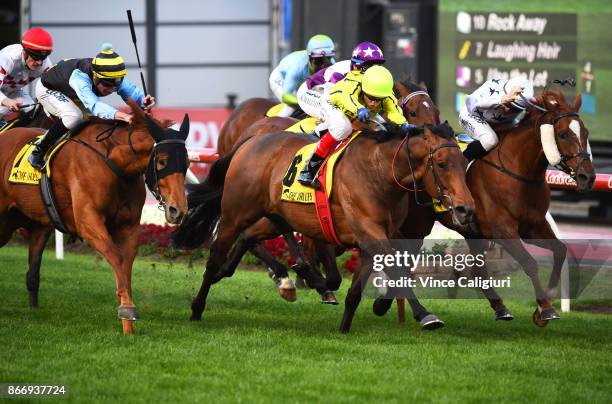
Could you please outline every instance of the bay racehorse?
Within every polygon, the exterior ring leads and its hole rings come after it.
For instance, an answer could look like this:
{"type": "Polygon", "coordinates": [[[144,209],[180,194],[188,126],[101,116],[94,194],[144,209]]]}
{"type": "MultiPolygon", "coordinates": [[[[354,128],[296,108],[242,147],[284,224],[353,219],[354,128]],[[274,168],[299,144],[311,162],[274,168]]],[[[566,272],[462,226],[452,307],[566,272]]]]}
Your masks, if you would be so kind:
{"type": "MultiPolygon", "coordinates": [[[[298,120],[287,117],[272,117],[262,118],[267,110],[275,104],[265,99],[254,98],[246,101],[237,108],[221,130],[219,137],[219,154],[222,156],[228,153],[235,145],[240,144],[252,137],[283,130],[294,124],[298,120]]],[[[298,261],[295,269],[302,267],[301,260],[305,260],[312,268],[317,268],[321,262],[326,275],[324,288],[317,291],[321,294],[323,303],[336,303],[333,292],[339,288],[341,281],[341,276],[336,263],[336,247],[321,241],[303,237],[301,252],[297,248],[290,233],[283,235],[298,261]]],[[[404,80],[395,82],[394,90],[406,119],[411,123],[418,126],[439,124],[439,111],[431,99],[424,83],[418,85],[410,80],[404,80]]],[[[295,287],[288,276],[286,268],[272,257],[265,249],[262,243],[257,243],[249,250],[264,262],[273,273],[278,283],[280,296],[292,302],[296,297],[295,287]]],[[[423,312],[414,314],[419,321],[428,314],[423,312]]],[[[422,307],[417,302],[412,307],[417,310],[422,307]]]]}
{"type": "MultiPolygon", "coordinates": [[[[165,128],[171,122],[165,122],[160,126],[145,114],[134,102],[129,101],[133,116],[132,124],[127,126],[93,118],[55,154],[51,163],[53,191],[60,216],[68,232],[85,240],[108,261],[115,275],[117,297],[119,304],[118,315],[122,319],[125,333],[132,333],[132,321],[139,317],[132,299],[131,274],[133,262],[137,252],[140,219],[145,197],[144,173],[149,187],[165,209],[166,220],[171,223],[179,223],[188,208],[184,188],[184,177],[188,164],[185,144],[189,123],[186,115],[179,132],[165,128]]],[[[0,246],[6,244],[17,228],[24,227],[29,231],[29,268],[26,279],[30,305],[37,308],[42,252],[54,227],[50,220],[38,186],[10,183],[9,177],[15,156],[25,144],[43,132],[38,128],[15,128],[0,136],[0,171],[2,175],[0,182],[0,246]]]]}
{"type": "MultiPolygon", "coordinates": [[[[550,202],[550,191],[545,179],[546,170],[549,164],[557,165],[576,180],[578,192],[586,192],[592,188],[595,174],[590,158],[590,148],[588,144],[588,131],[578,113],[581,103],[580,95],[576,98],[572,105],[568,104],[562,92],[547,90],[533,102],[527,116],[517,128],[494,128],[501,138],[498,144],[484,159],[475,161],[467,174],[467,183],[476,203],[476,226],[459,226],[451,220],[449,213],[435,214],[431,208],[420,206],[411,198],[408,219],[400,231],[405,238],[419,239],[429,234],[436,219],[465,237],[472,254],[481,254],[488,245],[488,239],[496,239],[523,268],[532,281],[535,290],[537,307],[533,314],[534,324],[544,326],[551,320],[559,318],[550,300],[559,281],[560,272],[566,257],[567,248],[555,235],[551,227],[552,217],[546,215],[550,202]],[[553,251],[553,271],[546,291],[542,286],[538,277],[538,264],[524,247],[520,240],[553,251]],[[548,132],[543,137],[541,131],[548,132]]],[[[481,289],[487,298],[498,320],[512,320],[513,316],[494,289],[481,289]]],[[[374,311],[381,315],[391,306],[388,300],[377,299],[374,311]]],[[[475,276],[489,277],[485,266],[471,270],[475,276]]]]}
{"type": "MultiPolygon", "coordinates": [[[[298,149],[318,139],[288,132],[276,132],[263,136],[253,137],[214,164],[206,181],[194,187],[189,195],[190,210],[176,232],[174,240],[180,246],[192,247],[200,245],[215,235],[201,288],[192,305],[192,320],[201,320],[210,287],[234,269],[242,255],[253,241],[269,238],[279,233],[294,230],[314,239],[325,240],[313,205],[287,203],[280,200],[283,177],[298,149]],[[258,222],[266,217],[273,226],[266,232],[254,233],[251,226],[258,222]]],[[[460,223],[470,222],[473,212],[473,203],[464,181],[466,162],[451,135],[453,130],[445,124],[434,128],[424,128],[421,134],[411,136],[365,133],[355,138],[336,167],[331,209],[339,242],[348,247],[363,247],[368,241],[377,240],[382,251],[391,251],[388,241],[404,221],[407,214],[409,194],[402,189],[422,181],[429,194],[442,198],[460,223]]],[[[353,276],[353,282],[346,298],[344,315],[340,328],[340,332],[348,332],[371,267],[353,276]]]]}

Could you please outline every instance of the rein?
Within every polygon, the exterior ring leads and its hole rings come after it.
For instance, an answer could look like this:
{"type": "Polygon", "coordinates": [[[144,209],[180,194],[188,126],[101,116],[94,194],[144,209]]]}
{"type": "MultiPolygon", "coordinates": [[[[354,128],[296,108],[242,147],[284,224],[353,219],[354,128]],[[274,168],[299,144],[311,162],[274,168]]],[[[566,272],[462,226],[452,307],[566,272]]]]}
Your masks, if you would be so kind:
{"type": "MultiPolygon", "coordinates": [[[[410,157],[410,152],[408,149],[408,161],[413,179],[414,188],[409,188],[401,184],[397,178],[395,171],[395,162],[404,143],[408,140],[409,136],[407,135],[399,145],[394,155],[392,162],[392,175],[396,185],[402,189],[409,192],[414,192],[416,204],[420,206],[432,206],[434,202],[420,202],[417,194],[425,189],[423,188],[418,190],[416,178],[412,165],[410,157]]],[[[447,147],[460,148],[456,143],[445,143],[433,149],[430,148],[428,158],[427,166],[423,177],[426,175],[428,170],[431,169],[437,193],[438,193],[438,199],[441,204],[444,197],[451,199],[450,196],[443,194],[442,188],[440,185],[439,177],[436,172],[433,162],[433,154],[440,149],[447,147]]],[[[420,95],[429,98],[433,106],[434,104],[428,92],[420,90],[412,92],[404,97],[400,102],[399,105],[405,115],[404,109],[408,102],[413,98],[420,95]]],[[[436,124],[439,125],[439,119],[436,115],[436,124]]]]}
{"type": "MultiPolygon", "coordinates": [[[[484,158],[479,159],[483,162],[503,173],[517,180],[530,185],[540,184],[545,182],[544,178],[536,180],[528,178],[510,171],[505,167],[501,158],[501,149],[504,137],[501,140],[497,150],[498,158],[500,165],[484,158]]],[[[555,167],[566,173],[575,180],[576,172],[566,163],[577,157],[581,157],[580,165],[586,160],[590,159],[590,154],[581,148],[583,147],[579,144],[580,151],[574,154],[568,155],[560,153],[561,157],[561,161],[555,167]]],[[[533,103],[520,94],[524,101],[529,105],[529,109],[533,108],[540,112],[540,116],[536,119],[535,128],[537,130],[540,120],[551,111],[538,105],[533,103]]],[[[551,122],[554,128],[560,120],[572,116],[580,117],[577,112],[570,111],[561,114],[553,118],[551,122]]]]}
{"type": "MultiPolygon", "coordinates": [[[[137,167],[138,175],[129,175],[111,159],[95,148],[90,144],[79,139],[70,138],[69,140],[85,147],[91,150],[103,160],[106,164],[119,178],[128,179],[137,177],[145,172],[145,182],[149,190],[158,202],[160,209],[164,209],[166,205],[162,195],[159,192],[159,180],[170,174],[164,173],[166,175],[160,175],[157,170],[155,164],[157,160],[157,153],[159,145],[174,144],[181,144],[185,145],[185,141],[180,139],[166,139],[154,144],[150,158],[146,169],[142,168],[139,163],[137,154],[132,141],[133,128],[131,125],[128,130],[128,144],[132,154],[132,158],[137,167]],[[151,174],[154,180],[149,179],[151,174]]],[[[96,142],[102,142],[107,140],[113,136],[119,123],[115,122],[112,126],[99,133],[96,137],[96,142]]]]}
{"type": "MultiPolygon", "coordinates": [[[[423,191],[425,188],[417,189],[417,182],[415,173],[411,163],[410,152],[408,149],[408,163],[413,179],[414,189],[404,186],[397,178],[395,171],[396,160],[402,147],[409,137],[407,134],[399,144],[394,154],[392,162],[392,176],[397,186],[402,189],[409,192],[415,192],[415,200],[418,205],[423,206],[430,206],[434,203],[425,203],[418,201],[417,192],[423,191]]],[[[430,169],[435,182],[436,191],[438,194],[438,200],[442,201],[446,197],[451,198],[444,194],[440,185],[439,177],[436,172],[433,162],[433,155],[439,150],[445,148],[460,148],[456,143],[445,143],[429,149],[427,164],[423,177],[425,176],[430,169]]]]}

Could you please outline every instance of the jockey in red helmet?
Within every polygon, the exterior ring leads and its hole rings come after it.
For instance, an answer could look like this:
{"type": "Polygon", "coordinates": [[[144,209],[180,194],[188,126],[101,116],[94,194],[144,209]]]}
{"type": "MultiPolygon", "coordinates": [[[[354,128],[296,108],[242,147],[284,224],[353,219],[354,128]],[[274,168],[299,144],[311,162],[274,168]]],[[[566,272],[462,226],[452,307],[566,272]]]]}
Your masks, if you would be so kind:
{"type": "MultiPolygon", "coordinates": [[[[20,110],[20,106],[33,104],[34,102],[28,91],[27,85],[38,78],[53,65],[48,57],[53,49],[53,40],[50,34],[44,29],[35,27],[30,29],[23,35],[21,43],[10,45],[0,50],[0,117],[20,110]]],[[[33,106],[22,108],[25,113],[31,110],[33,106]]]]}

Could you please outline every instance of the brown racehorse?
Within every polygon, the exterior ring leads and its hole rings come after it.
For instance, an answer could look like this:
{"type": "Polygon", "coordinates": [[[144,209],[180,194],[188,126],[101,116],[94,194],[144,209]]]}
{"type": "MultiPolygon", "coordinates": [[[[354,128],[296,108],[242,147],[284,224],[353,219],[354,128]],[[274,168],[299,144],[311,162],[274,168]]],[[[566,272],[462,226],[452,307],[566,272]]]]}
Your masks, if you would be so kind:
{"type": "MultiPolygon", "coordinates": [[[[557,287],[561,269],[566,257],[567,248],[554,234],[546,217],[550,201],[550,190],[544,179],[548,163],[540,138],[540,126],[546,124],[553,125],[555,142],[561,156],[561,168],[576,179],[578,192],[590,191],[596,176],[587,152],[588,132],[578,114],[581,102],[579,96],[570,107],[561,92],[545,91],[537,100],[526,119],[516,128],[495,128],[500,137],[500,142],[485,158],[474,162],[467,175],[468,185],[476,202],[476,229],[452,223],[448,214],[436,214],[429,208],[419,207],[412,198],[408,220],[401,230],[404,237],[419,239],[429,234],[436,219],[460,233],[466,238],[472,254],[481,254],[489,244],[485,239],[496,239],[522,266],[532,281],[536,294],[537,307],[533,315],[534,324],[544,326],[551,320],[559,318],[550,301],[553,290],[557,287]],[[546,291],[541,285],[537,273],[538,265],[522,244],[520,240],[553,251],[553,271],[546,291]]],[[[482,290],[494,311],[497,320],[512,320],[513,316],[493,288],[482,290]]],[[[376,300],[375,311],[382,315],[390,306],[390,301],[376,300]]],[[[473,275],[488,278],[487,269],[483,268],[473,268],[473,275]]]]}
{"type": "MultiPolygon", "coordinates": [[[[270,100],[255,98],[246,101],[235,110],[222,129],[219,138],[219,152],[221,156],[227,154],[236,144],[240,144],[252,137],[285,129],[298,121],[294,119],[278,117],[262,118],[270,107],[274,105],[270,100]]],[[[313,268],[318,267],[318,263],[322,264],[326,274],[324,290],[318,290],[322,297],[324,303],[332,303],[336,302],[333,291],[337,290],[341,282],[341,276],[336,264],[336,247],[320,241],[303,236],[301,254],[297,249],[290,234],[286,234],[285,238],[299,261],[295,268],[300,268],[302,256],[313,268]]],[[[439,123],[439,111],[431,99],[424,84],[417,85],[409,80],[395,82],[395,94],[400,102],[404,114],[411,123],[419,126],[428,125],[435,125],[439,123]]],[[[279,283],[279,292],[282,297],[291,301],[295,300],[295,288],[289,278],[285,267],[274,259],[265,249],[262,244],[258,243],[250,250],[253,254],[262,259],[274,274],[279,283]]],[[[421,306],[417,304],[412,308],[417,311],[421,306]]],[[[422,313],[418,314],[419,320],[426,316],[422,313]]]]}
{"type": "MultiPolygon", "coordinates": [[[[379,240],[382,251],[391,251],[388,241],[404,221],[407,213],[409,195],[398,184],[405,187],[421,180],[430,194],[440,197],[438,191],[450,197],[444,199],[460,223],[470,222],[473,212],[472,199],[464,182],[466,162],[449,133],[453,130],[445,124],[435,128],[425,128],[422,134],[414,136],[387,136],[376,134],[362,134],[353,141],[336,167],[331,206],[338,238],[343,245],[350,247],[361,247],[368,241],[379,240]]],[[[275,225],[276,234],[293,229],[308,237],[325,240],[317,219],[314,206],[280,202],[283,177],[297,149],[317,139],[286,132],[277,132],[252,138],[213,165],[210,175],[204,183],[195,186],[190,193],[190,210],[173,238],[179,246],[195,247],[211,237],[220,216],[217,234],[212,244],[201,289],[192,304],[192,320],[201,320],[210,286],[227,273],[224,266],[235,266],[247,247],[249,241],[268,238],[274,235],[274,230],[267,234],[248,234],[248,228],[265,216],[275,225]],[[228,253],[237,239],[238,241],[228,259],[228,253]]],[[[345,303],[345,312],[340,328],[340,332],[348,332],[366,280],[370,271],[364,269],[359,276],[355,275],[345,303]]]]}
{"type": "MultiPolygon", "coordinates": [[[[188,164],[185,143],[189,125],[187,115],[179,132],[162,128],[144,113],[134,102],[130,101],[134,119],[130,126],[118,125],[113,122],[94,119],[60,149],[52,161],[53,191],[61,218],[68,231],[86,241],[106,259],[114,271],[119,305],[118,313],[123,322],[125,333],[132,333],[132,321],[139,317],[132,300],[131,276],[132,266],[137,250],[140,218],[145,198],[145,183],[142,175],[146,170],[147,183],[164,206],[167,221],[178,224],[188,208],[184,188],[184,177],[188,164]]],[[[40,129],[16,128],[0,136],[0,157],[2,177],[0,184],[0,246],[6,244],[17,228],[24,227],[29,231],[29,268],[26,280],[31,307],[37,307],[42,252],[54,227],[47,214],[38,186],[15,184],[8,181],[14,157],[25,144],[41,133],[40,129]]]]}

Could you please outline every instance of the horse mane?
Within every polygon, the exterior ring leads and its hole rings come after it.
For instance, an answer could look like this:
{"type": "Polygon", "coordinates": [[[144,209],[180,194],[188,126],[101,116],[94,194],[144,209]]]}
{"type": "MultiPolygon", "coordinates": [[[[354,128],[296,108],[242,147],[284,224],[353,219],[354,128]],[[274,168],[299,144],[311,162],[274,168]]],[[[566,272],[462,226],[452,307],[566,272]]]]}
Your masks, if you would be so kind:
{"type": "MultiPolygon", "coordinates": [[[[368,129],[364,130],[360,136],[366,138],[375,140],[378,143],[382,143],[394,139],[402,138],[406,135],[401,130],[399,125],[389,124],[385,126],[387,130],[380,131],[376,131],[368,129]]],[[[422,134],[425,127],[435,135],[447,140],[454,140],[454,130],[449,123],[446,121],[438,125],[427,125],[424,127],[419,129],[416,134],[422,134]]]]}

